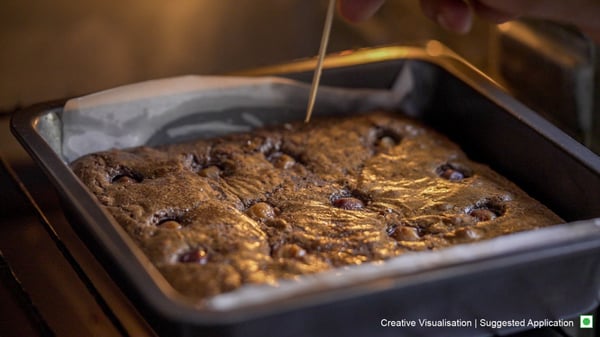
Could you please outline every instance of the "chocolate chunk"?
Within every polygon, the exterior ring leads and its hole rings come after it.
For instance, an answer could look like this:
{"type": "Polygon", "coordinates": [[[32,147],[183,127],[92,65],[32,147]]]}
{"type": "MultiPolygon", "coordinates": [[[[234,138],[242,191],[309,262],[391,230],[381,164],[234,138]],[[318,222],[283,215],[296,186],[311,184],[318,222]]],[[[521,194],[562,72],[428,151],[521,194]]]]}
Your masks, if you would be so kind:
{"type": "Polygon", "coordinates": [[[472,174],[469,169],[458,164],[445,163],[437,168],[436,171],[439,176],[450,181],[459,181],[471,176],[472,174]]]}
{"type": "Polygon", "coordinates": [[[333,206],[346,210],[360,210],[364,208],[364,203],[362,200],[352,197],[343,197],[336,199],[332,202],[333,206]]]}
{"type": "Polygon", "coordinates": [[[249,216],[256,220],[262,220],[270,218],[272,218],[275,216],[275,212],[273,208],[268,204],[264,202],[258,202],[250,207],[246,212],[249,216]]]}
{"type": "Polygon", "coordinates": [[[439,175],[442,177],[451,181],[458,181],[464,179],[464,175],[462,173],[451,168],[447,168],[439,175]]]}

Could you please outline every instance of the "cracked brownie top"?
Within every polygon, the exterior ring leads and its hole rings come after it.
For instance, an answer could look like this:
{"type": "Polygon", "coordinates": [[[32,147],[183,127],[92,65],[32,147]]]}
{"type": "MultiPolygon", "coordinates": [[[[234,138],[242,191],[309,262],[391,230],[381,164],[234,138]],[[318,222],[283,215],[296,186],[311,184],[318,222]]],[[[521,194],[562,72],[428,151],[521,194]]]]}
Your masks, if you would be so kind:
{"type": "Polygon", "coordinates": [[[246,283],[273,283],[277,280],[370,261],[381,261],[408,251],[435,249],[560,223],[561,219],[513,184],[486,166],[469,160],[457,146],[442,135],[397,113],[377,112],[353,117],[315,119],[310,124],[298,123],[260,129],[253,132],[154,148],[142,147],[124,150],[114,150],[88,155],[74,162],[71,167],[99,201],[127,231],[174,288],[183,294],[199,300],[238,288],[246,283]]]}

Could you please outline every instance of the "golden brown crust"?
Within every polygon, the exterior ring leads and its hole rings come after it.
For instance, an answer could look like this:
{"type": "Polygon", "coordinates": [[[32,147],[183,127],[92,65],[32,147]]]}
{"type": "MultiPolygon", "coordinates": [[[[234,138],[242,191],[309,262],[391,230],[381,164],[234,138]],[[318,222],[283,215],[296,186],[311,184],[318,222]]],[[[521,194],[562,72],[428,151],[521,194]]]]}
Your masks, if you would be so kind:
{"type": "Polygon", "coordinates": [[[182,293],[195,299],[201,299],[238,288],[245,283],[265,283],[342,266],[382,260],[413,250],[435,249],[560,223],[561,219],[504,178],[485,166],[468,160],[458,147],[443,136],[413,120],[392,113],[373,113],[342,119],[316,119],[308,125],[300,123],[208,140],[153,148],[143,147],[120,151],[115,150],[89,155],[74,162],[71,167],[115,218],[130,234],[170,283],[182,293]]]}

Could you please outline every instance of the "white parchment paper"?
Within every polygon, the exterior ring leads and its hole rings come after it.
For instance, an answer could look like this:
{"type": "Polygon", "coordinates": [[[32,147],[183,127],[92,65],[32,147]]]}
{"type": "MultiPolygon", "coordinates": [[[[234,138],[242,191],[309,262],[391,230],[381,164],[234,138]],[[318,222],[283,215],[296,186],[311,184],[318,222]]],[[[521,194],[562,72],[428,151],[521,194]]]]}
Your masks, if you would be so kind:
{"type": "MultiPolygon", "coordinates": [[[[83,155],[112,148],[125,148],[148,144],[153,146],[153,139],[161,135],[161,143],[170,142],[164,138],[183,139],[189,135],[217,135],[223,133],[245,131],[268,123],[284,122],[288,119],[301,120],[308,99],[309,85],[304,83],[282,78],[270,77],[255,78],[210,76],[185,76],[151,81],[129,85],[70,100],[65,105],[62,115],[63,130],[62,153],[65,161],[70,162],[83,155]]],[[[403,99],[412,89],[413,83],[410,71],[405,67],[390,90],[350,89],[323,86],[319,89],[315,109],[315,115],[365,111],[377,109],[398,109],[403,99]]]]}

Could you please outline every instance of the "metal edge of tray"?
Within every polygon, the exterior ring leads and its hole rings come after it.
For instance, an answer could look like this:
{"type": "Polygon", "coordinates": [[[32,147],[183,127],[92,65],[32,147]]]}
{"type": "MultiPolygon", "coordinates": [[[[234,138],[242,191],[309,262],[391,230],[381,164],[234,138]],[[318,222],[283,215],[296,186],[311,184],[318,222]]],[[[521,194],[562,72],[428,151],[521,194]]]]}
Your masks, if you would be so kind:
{"type": "MultiPolygon", "coordinates": [[[[441,67],[493,102],[506,108],[507,112],[511,114],[537,132],[555,141],[556,146],[567,151],[595,172],[600,172],[600,157],[565,133],[550,122],[536,113],[514,98],[498,83],[438,41],[433,40],[425,43],[423,47],[388,46],[345,51],[328,55],[324,62],[324,69],[330,69],[403,59],[408,59],[428,61],[441,67]]],[[[231,73],[232,75],[251,76],[287,76],[302,73],[310,75],[318,60],[314,59],[305,59],[264,67],[231,73]]]]}
{"type": "MultiPolygon", "coordinates": [[[[102,248],[105,254],[118,254],[121,264],[133,264],[139,267],[135,273],[119,268],[130,277],[130,286],[135,286],[145,301],[153,305],[155,310],[163,314],[169,319],[176,321],[186,321],[195,324],[226,324],[258,315],[266,314],[274,308],[256,311],[249,315],[245,312],[228,314],[226,318],[219,312],[209,312],[199,311],[190,304],[184,303],[174,294],[160,285],[147,282],[148,273],[156,281],[156,277],[142,261],[146,261],[144,256],[135,245],[128,243],[126,238],[123,242],[114,242],[110,237],[115,234],[122,238],[128,237],[118,226],[111,226],[115,232],[109,235],[100,228],[103,222],[110,221],[106,213],[102,211],[89,193],[64,163],[36,131],[37,119],[45,113],[61,108],[61,102],[50,104],[40,104],[14,114],[11,123],[11,129],[17,138],[50,178],[65,199],[77,201],[78,215],[84,223],[97,225],[90,229],[95,239],[108,246],[102,248]]],[[[413,58],[425,60],[437,64],[472,86],[478,91],[485,92],[487,97],[506,106],[528,112],[526,120],[535,120],[530,125],[545,124],[544,120],[536,119],[536,115],[509,97],[489,79],[480,77],[481,74],[454,57],[439,51],[433,53],[414,48],[387,47],[383,49],[358,50],[349,60],[347,55],[335,55],[330,59],[339,61],[325,61],[326,68],[350,66],[402,58],[413,58]]],[[[559,136],[559,141],[556,145],[569,150],[578,160],[585,163],[587,167],[600,172],[600,160],[596,160],[594,156],[590,157],[586,149],[556,129],[550,127],[543,130],[551,136],[559,136]]],[[[313,59],[275,68],[265,69],[274,72],[276,68],[287,72],[302,71],[310,69],[313,59]]],[[[567,247],[574,242],[565,242],[567,247]]],[[[519,254],[524,252],[515,252],[515,256],[519,254]]]]}

